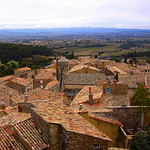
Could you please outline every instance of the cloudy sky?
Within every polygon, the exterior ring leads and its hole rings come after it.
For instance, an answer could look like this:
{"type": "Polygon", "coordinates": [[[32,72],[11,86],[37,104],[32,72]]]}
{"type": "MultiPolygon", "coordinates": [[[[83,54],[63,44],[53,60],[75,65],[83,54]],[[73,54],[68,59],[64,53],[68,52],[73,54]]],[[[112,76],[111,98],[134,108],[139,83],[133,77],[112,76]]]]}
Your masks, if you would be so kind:
{"type": "Polygon", "coordinates": [[[44,28],[65,27],[106,27],[129,28],[150,28],[150,0],[1,0],[0,5],[0,28],[8,29],[9,28],[44,28]]]}

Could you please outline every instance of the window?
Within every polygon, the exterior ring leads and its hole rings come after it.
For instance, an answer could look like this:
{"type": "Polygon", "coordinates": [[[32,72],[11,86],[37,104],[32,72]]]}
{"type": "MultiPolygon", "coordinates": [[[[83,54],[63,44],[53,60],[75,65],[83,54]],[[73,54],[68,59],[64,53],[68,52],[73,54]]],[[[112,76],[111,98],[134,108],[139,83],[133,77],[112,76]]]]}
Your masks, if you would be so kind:
{"type": "Polygon", "coordinates": [[[43,83],[42,79],[41,81],[40,79],[40,83],[43,83]]]}
{"type": "Polygon", "coordinates": [[[41,89],[43,89],[43,85],[41,85],[41,89]]]}
{"type": "Polygon", "coordinates": [[[111,88],[105,88],[105,93],[111,93],[111,88]]]}
{"type": "Polygon", "coordinates": [[[101,144],[94,144],[94,150],[101,150],[100,147],[101,149],[100,145],[101,144]]]}

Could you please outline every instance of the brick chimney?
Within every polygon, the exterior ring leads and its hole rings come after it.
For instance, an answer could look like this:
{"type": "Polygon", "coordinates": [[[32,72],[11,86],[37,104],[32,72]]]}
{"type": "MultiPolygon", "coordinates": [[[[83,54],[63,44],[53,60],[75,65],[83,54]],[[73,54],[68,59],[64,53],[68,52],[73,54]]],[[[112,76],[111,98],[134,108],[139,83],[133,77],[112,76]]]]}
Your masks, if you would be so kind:
{"type": "Polygon", "coordinates": [[[5,110],[6,106],[6,105],[3,101],[1,104],[0,102],[1,109],[4,110],[5,110]]]}
{"type": "Polygon", "coordinates": [[[117,80],[114,80],[113,83],[116,84],[117,84],[117,80]]]}
{"type": "Polygon", "coordinates": [[[89,87],[89,91],[88,96],[89,99],[88,100],[89,104],[93,104],[93,96],[91,92],[91,87],[89,87]]]}

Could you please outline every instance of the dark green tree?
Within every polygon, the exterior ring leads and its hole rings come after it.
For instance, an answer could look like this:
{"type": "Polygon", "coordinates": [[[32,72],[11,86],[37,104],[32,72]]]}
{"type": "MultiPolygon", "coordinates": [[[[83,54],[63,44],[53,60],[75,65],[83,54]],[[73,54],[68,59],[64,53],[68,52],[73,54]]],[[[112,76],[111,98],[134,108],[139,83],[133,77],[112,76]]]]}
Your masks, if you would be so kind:
{"type": "Polygon", "coordinates": [[[149,136],[148,132],[147,132],[139,131],[141,132],[137,132],[133,138],[133,140],[130,147],[131,149],[132,150],[150,150],[150,134],[149,136]]]}
{"type": "Polygon", "coordinates": [[[140,84],[137,89],[133,95],[130,100],[131,101],[131,105],[134,106],[150,106],[150,100],[148,96],[149,96],[148,90],[144,87],[144,84],[140,84]]]}

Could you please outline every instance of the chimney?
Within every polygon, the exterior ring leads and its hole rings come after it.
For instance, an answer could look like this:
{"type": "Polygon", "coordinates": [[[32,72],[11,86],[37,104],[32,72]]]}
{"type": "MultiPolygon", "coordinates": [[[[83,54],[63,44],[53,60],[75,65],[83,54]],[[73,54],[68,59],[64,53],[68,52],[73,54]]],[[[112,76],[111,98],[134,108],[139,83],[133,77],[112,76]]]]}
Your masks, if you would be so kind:
{"type": "Polygon", "coordinates": [[[3,101],[0,105],[1,105],[1,109],[4,110],[5,110],[6,106],[4,102],[3,101]]]}
{"type": "Polygon", "coordinates": [[[116,84],[117,84],[117,80],[114,80],[113,83],[116,84]]]}
{"type": "Polygon", "coordinates": [[[56,58],[56,76],[57,80],[59,80],[58,73],[58,58],[56,58]]]}
{"type": "Polygon", "coordinates": [[[93,96],[91,92],[91,87],[89,87],[89,91],[88,96],[89,100],[88,98],[89,104],[93,104],[93,96]]]}
{"type": "Polygon", "coordinates": [[[24,103],[28,103],[28,97],[26,93],[24,93],[23,97],[24,95],[24,103]]]}

